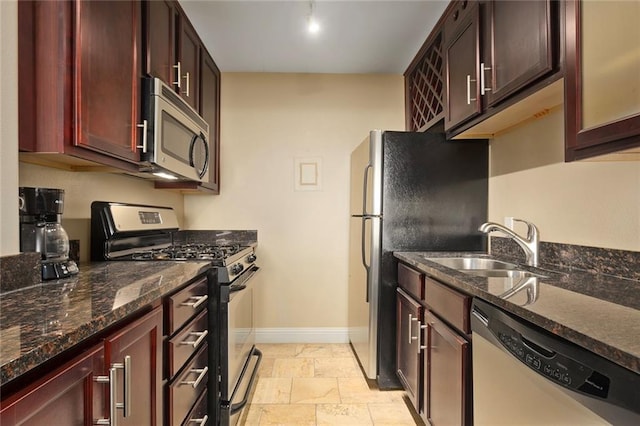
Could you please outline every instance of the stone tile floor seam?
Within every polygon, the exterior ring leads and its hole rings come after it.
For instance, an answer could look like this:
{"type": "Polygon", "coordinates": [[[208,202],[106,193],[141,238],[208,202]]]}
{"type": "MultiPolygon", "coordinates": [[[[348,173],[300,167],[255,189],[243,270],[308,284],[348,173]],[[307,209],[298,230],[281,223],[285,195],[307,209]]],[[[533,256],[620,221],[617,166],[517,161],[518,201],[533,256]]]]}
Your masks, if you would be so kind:
{"type": "Polygon", "coordinates": [[[263,353],[263,358],[258,375],[258,380],[250,403],[244,411],[239,424],[249,426],[278,425],[285,426],[354,425],[391,426],[403,426],[422,425],[410,408],[402,390],[380,391],[365,379],[349,344],[256,344],[263,353]]]}

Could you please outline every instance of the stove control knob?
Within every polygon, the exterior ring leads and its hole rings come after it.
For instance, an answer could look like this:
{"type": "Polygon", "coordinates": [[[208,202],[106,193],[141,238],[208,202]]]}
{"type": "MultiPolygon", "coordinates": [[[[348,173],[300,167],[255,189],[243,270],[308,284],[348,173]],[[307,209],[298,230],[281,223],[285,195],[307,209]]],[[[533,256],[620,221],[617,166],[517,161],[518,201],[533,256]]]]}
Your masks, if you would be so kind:
{"type": "Polygon", "coordinates": [[[238,263],[231,266],[231,271],[235,276],[235,274],[239,274],[244,268],[244,266],[242,264],[238,263]]]}
{"type": "Polygon", "coordinates": [[[257,258],[255,254],[251,254],[247,256],[247,262],[251,263],[255,262],[257,258]]]}

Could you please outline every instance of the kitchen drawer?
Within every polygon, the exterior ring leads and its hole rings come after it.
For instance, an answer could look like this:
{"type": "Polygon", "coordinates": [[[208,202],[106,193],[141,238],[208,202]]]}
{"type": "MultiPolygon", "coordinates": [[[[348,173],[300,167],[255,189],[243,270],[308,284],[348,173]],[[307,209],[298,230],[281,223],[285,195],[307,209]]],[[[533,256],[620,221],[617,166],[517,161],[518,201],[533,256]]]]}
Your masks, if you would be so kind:
{"type": "Polygon", "coordinates": [[[181,331],[166,342],[167,348],[167,357],[166,364],[168,369],[167,376],[170,379],[181,369],[184,364],[202,345],[206,343],[206,337],[208,333],[208,309],[202,311],[184,327],[181,331]]]}
{"type": "Polygon", "coordinates": [[[198,399],[207,387],[208,377],[208,345],[205,344],[186,367],[168,386],[167,399],[168,397],[167,405],[169,412],[167,417],[172,425],[181,425],[183,421],[198,399]]]}
{"type": "Polygon", "coordinates": [[[194,426],[205,425],[209,424],[208,420],[207,409],[207,397],[208,393],[206,389],[205,390],[200,397],[199,397],[190,413],[187,416],[183,424],[186,426],[194,426]]]}
{"type": "Polygon", "coordinates": [[[409,267],[399,262],[398,267],[398,280],[399,286],[415,298],[423,302],[425,301],[425,276],[424,274],[409,267]]]}
{"type": "Polygon", "coordinates": [[[471,334],[469,313],[472,297],[466,294],[457,291],[429,277],[425,278],[426,303],[431,310],[454,327],[466,334],[471,334]]]}
{"type": "Polygon", "coordinates": [[[171,335],[185,324],[187,320],[206,307],[207,305],[206,301],[208,297],[208,283],[205,277],[171,296],[165,299],[166,306],[165,307],[167,314],[165,317],[165,335],[171,335]]]}

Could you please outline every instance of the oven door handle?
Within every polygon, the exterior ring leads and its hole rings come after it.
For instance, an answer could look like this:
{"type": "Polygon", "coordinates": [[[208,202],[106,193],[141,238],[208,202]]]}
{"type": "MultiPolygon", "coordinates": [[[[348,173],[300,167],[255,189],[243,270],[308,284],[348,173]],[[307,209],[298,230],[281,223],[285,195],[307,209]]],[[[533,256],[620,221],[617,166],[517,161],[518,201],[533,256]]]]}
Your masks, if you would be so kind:
{"type": "Polygon", "coordinates": [[[237,283],[229,285],[229,292],[235,292],[240,291],[246,288],[248,281],[252,279],[260,270],[259,266],[253,265],[234,280],[237,283]]]}
{"type": "MultiPolygon", "coordinates": [[[[229,409],[230,415],[232,415],[242,410],[247,403],[250,394],[260,366],[262,357],[262,352],[258,349],[254,347],[251,356],[256,356],[258,357],[256,365],[253,371],[243,399],[239,403],[231,404],[229,409]]],[[[244,375],[246,372],[246,368],[241,374],[238,383],[241,383],[244,375]]]]}

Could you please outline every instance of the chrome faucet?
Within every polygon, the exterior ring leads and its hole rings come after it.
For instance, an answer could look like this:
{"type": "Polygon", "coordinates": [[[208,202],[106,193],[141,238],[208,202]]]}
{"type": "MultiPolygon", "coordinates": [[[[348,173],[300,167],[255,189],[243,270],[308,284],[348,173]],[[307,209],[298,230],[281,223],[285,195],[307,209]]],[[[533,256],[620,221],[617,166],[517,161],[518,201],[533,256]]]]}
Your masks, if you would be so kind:
{"type": "Polygon", "coordinates": [[[518,219],[512,219],[515,221],[524,223],[528,226],[527,237],[525,238],[517,234],[512,230],[498,223],[490,222],[483,223],[478,229],[480,231],[487,234],[494,231],[499,231],[506,235],[516,242],[524,251],[526,263],[531,266],[538,266],[539,238],[538,228],[533,223],[518,219]]]}

